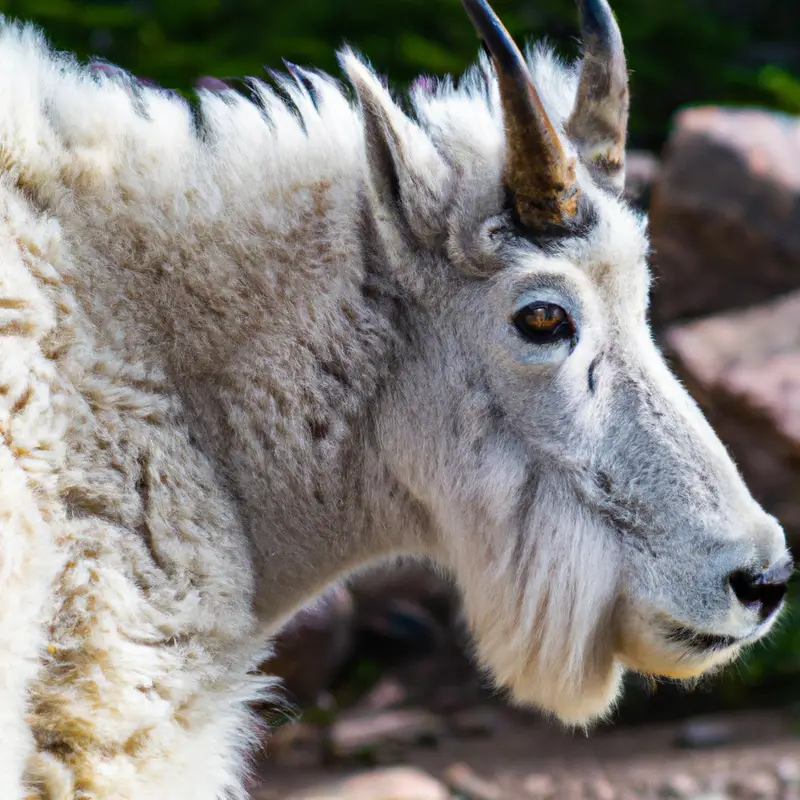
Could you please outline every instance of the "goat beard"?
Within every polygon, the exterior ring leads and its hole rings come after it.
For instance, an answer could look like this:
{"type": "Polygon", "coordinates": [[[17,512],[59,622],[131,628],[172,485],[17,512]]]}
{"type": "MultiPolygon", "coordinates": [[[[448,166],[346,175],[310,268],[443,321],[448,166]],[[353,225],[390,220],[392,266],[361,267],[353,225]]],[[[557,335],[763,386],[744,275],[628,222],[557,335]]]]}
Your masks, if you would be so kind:
{"type": "Polygon", "coordinates": [[[462,589],[466,617],[474,638],[477,659],[489,672],[496,683],[510,690],[513,702],[548,712],[569,726],[585,726],[610,714],[619,696],[624,668],[615,655],[618,638],[621,556],[618,541],[611,530],[577,503],[566,485],[555,478],[539,480],[521,532],[512,530],[500,521],[487,521],[480,530],[471,530],[471,541],[481,541],[481,557],[464,545],[464,528],[460,534],[461,546],[454,548],[453,566],[462,589]]]}

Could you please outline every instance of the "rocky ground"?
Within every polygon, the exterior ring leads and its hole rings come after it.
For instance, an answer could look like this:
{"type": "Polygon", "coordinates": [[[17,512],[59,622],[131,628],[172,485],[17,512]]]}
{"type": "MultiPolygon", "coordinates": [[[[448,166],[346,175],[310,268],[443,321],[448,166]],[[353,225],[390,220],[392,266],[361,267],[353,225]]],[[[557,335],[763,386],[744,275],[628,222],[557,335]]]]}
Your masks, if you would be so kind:
{"type": "MultiPolygon", "coordinates": [[[[669,688],[622,705],[620,720],[590,733],[567,733],[537,716],[511,710],[485,686],[471,665],[456,601],[448,584],[426,569],[415,565],[370,574],[330,592],[320,603],[299,615],[279,639],[277,657],[264,668],[285,678],[289,694],[298,704],[313,707],[301,721],[280,726],[270,738],[252,790],[252,800],[489,800],[683,798],[698,800],[800,800],[800,712],[773,700],[793,694],[785,685],[774,687],[770,712],[751,697],[749,705],[762,710],[719,715],[722,693],[690,696],[669,688]],[[716,718],[690,718],[702,708],[716,710],[716,718]]],[[[651,314],[657,338],[739,464],[755,496],[784,523],[791,544],[800,544],[800,119],[747,109],[693,108],[679,113],[664,154],[630,153],[627,192],[632,201],[650,212],[655,282],[651,314]]],[[[784,652],[794,665],[783,672],[800,676],[800,637],[784,652]]]]}
{"type": "Polygon", "coordinates": [[[260,785],[253,789],[253,800],[487,800],[625,800],[667,798],[699,800],[800,800],[800,740],[794,736],[792,717],[785,713],[751,713],[668,724],[604,729],[588,735],[566,733],[544,721],[486,705],[449,718],[437,717],[426,711],[384,712],[361,718],[345,718],[326,731],[306,724],[284,729],[269,747],[270,759],[259,770],[260,785]],[[364,758],[380,762],[367,768],[362,763],[364,758]]]}

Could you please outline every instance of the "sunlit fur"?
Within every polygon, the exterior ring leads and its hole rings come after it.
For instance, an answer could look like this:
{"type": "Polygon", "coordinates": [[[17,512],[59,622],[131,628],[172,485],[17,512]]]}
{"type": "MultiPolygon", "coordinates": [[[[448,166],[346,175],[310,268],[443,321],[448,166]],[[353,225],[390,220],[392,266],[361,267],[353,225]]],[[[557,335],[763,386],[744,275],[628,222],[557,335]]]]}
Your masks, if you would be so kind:
{"type": "MultiPolygon", "coordinates": [[[[399,553],[427,556],[455,574],[481,662],[517,699],[581,724],[609,711],[625,666],[659,674],[693,676],[736,653],[696,652],[664,635],[670,623],[709,633],[762,636],[751,611],[735,603],[724,579],[734,569],[773,562],[784,550],[783,532],[752,500],[726,453],[652,345],[645,319],[648,285],[645,221],[577,170],[594,218],[577,236],[543,244],[513,229],[502,188],[503,129],[491,70],[485,61],[457,86],[421,81],[412,94],[416,122],[404,114],[368,68],[346,51],[341,60],[360,101],[327,77],[305,72],[314,96],[292,78],[280,79],[296,110],[259,84],[260,106],[231,92],[201,93],[198,116],[176,95],[89,70],[48,51],[34,30],[7,25],[0,32],[0,728],[0,798],[243,798],[247,751],[258,734],[246,704],[271,686],[247,673],[262,659],[269,635],[296,609],[347,572],[399,553]],[[519,296],[541,293],[570,306],[580,326],[575,350],[543,353],[518,338],[508,320],[519,296]]],[[[573,107],[575,72],[539,50],[530,64],[546,107],[558,129],[573,107]]]]}

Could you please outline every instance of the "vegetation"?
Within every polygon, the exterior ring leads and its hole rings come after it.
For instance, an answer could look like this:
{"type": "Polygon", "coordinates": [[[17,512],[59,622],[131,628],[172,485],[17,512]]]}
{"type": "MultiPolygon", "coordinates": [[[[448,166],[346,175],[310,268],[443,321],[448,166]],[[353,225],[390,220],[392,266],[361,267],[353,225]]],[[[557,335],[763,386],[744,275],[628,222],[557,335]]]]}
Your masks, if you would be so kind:
{"type": "MultiPolygon", "coordinates": [[[[58,48],[76,52],[81,58],[100,57],[171,88],[188,90],[202,74],[218,77],[264,76],[264,68],[282,69],[282,59],[338,73],[334,50],[345,41],[369,55],[374,65],[399,88],[418,74],[460,73],[478,52],[475,36],[457,0],[152,0],[0,0],[0,9],[8,16],[31,20],[41,25],[58,48]]],[[[678,106],[691,103],[757,104],[800,114],[800,51],[795,40],[800,27],[800,5],[785,0],[613,0],[628,48],[634,98],[631,132],[633,146],[658,148],[664,140],[671,115],[678,106]]],[[[496,0],[496,7],[515,37],[548,37],[565,56],[577,53],[577,14],[571,0],[496,0]]]]}

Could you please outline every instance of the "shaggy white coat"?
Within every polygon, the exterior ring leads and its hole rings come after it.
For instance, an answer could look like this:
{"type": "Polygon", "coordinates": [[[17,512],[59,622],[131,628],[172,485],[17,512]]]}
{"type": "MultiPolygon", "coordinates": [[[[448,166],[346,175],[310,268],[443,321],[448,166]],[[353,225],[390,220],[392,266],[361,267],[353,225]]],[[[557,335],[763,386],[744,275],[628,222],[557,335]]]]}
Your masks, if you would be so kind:
{"type": "MultiPolygon", "coordinates": [[[[487,432],[486,413],[464,406],[462,438],[453,448],[428,436],[412,457],[397,455],[417,433],[376,397],[396,367],[391,355],[404,333],[364,301],[363,235],[358,217],[367,168],[361,110],[332,80],[309,73],[316,98],[288,78],[284,84],[299,115],[261,85],[262,108],[232,93],[201,93],[199,124],[183,100],[125,79],[99,75],[49,51],[33,28],[4,24],[0,31],[0,719],[0,799],[242,799],[246,752],[259,733],[246,704],[271,686],[250,672],[263,659],[268,633],[334,579],[372,560],[400,552],[431,555],[457,574],[483,661],[524,698],[576,721],[602,713],[614,701],[622,669],[612,625],[621,584],[620,546],[588,505],[575,505],[573,483],[551,474],[537,489],[538,540],[499,535],[527,479],[520,443],[491,440],[481,464],[471,465],[468,444],[487,432]],[[381,455],[353,449],[379,406],[381,455]],[[563,540],[563,525],[576,528],[575,539],[563,540]]],[[[346,53],[343,63],[361,97],[379,105],[401,135],[409,185],[424,186],[416,207],[435,209],[459,164],[463,207],[479,215],[499,199],[504,137],[494,83],[474,72],[459,86],[415,91],[414,102],[423,130],[404,116],[366,67],[346,53]]],[[[602,213],[594,236],[547,263],[588,293],[607,287],[587,304],[588,334],[601,328],[606,301],[644,327],[646,237],[640,218],[595,188],[581,166],[578,175],[602,213]]],[[[540,50],[530,61],[536,84],[558,129],[574,104],[576,74],[540,50]]],[[[665,402],[693,421],[694,439],[732,487],[738,479],[713,435],[657,365],[665,402]]],[[[398,293],[417,299],[436,295],[444,283],[411,264],[393,277],[398,293]]],[[[577,432],[598,426],[614,405],[601,391],[596,405],[577,410],[577,432]]],[[[439,341],[454,397],[461,397],[459,350],[439,341]]],[[[655,649],[644,634],[630,650],[632,666],[646,666],[655,649]]],[[[590,353],[579,350],[564,378],[584,384],[590,353]]],[[[436,238],[435,213],[415,219],[415,236],[436,238]]],[[[730,514],[756,514],[741,487],[730,514]]],[[[661,567],[642,568],[656,599],[661,567]]],[[[689,673],[714,660],[685,661],[689,673]]],[[[648,348],[646,334],[629,339],[648,348]]],[[[770,552],[780,537],[770,528],[770,552]]]]}

